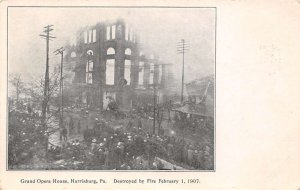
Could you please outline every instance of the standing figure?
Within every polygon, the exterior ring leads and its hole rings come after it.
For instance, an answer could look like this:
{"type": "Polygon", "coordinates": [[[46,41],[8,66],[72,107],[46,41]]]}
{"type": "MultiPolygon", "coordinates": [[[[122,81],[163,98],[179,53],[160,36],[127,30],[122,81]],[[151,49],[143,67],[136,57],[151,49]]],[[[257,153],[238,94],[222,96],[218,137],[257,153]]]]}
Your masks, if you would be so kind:
{"type": "Polygon", "coordinates": [[[193,152],[194,152],[192,148],[192,146],[190,146],[187,151],[187,157],[188,165],[191,166],[192,166],[193,156],[193,152]]]}
{"type": "Polygon", "coordinates": [[[74,122],[72,116],[70,116],[69,125],[69,133],[71,134],[73,132],[74,126],[74,122]]]}
{"type": "Polygon", "coordinates": [[[60,142],[62,140],[63,136],[63,128],[60,128],[59,133],[60,131],[60,138],[59,136],[60,142]]]}
{"type": "Polygon", "coordinates": [[[109,151],[106,147],[104,152],[105,162],[104,164],[107,168],[109,165],[109,151]]]}
{"type": "Polygon", "coordinates": [[[129,131],[132,129],[133,125],[132,119],[130,119],[126,127],[126,130],[129,131]]]}
{"type": "Polygon", "coordinates": [[[142,129],[142,122],[141,117],[139,117],[138,122],[138,128],[141,129],[142,129]]]}
{"type": "Polygon", "coordinates": [[[80,120],[79,118],[77,126],[78,134],[80,134],[81,130],[80,120]]]}
{"type": "Polygon", "coordinates": [[[67,131],[66,127],[63,127],[62,132],[63,140],[66,141],[67,141],[67,131]]]}

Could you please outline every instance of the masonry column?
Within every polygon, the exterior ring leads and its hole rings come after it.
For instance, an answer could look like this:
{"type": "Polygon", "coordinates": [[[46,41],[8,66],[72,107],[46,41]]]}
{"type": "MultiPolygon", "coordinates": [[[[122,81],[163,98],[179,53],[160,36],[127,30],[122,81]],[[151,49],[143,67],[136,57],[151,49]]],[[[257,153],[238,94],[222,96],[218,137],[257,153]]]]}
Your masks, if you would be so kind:
{"type": "MultiPolygon", "coordinates": [[[[116,52],[115,57],[115,79],[114,77],[115,82],[115,86],[118,86],[120,79],[123,79],[124,77],[124,71],[125,53],[125,46],[124,48],[125,40],[121,37],[117,37],[115,41],[116,52]]],[[[118,88],[116,94],[116,100],[119,105],[122,105],[122,93],[121,88],[118,88]]],[[[122,31],[124,31],[123,29],[122,31]]]]}

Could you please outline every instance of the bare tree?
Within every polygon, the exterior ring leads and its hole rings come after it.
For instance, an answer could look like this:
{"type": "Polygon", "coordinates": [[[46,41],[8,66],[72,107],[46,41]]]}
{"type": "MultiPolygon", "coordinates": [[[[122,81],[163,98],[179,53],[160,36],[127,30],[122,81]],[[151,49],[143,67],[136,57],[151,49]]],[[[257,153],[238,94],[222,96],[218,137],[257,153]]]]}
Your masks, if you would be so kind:
{"type": "Polygon", "coordinates": [[[48,113],[45,120],[42,116],[38,117],[37,118],[36,124],[37,123],[39,127],[39,133],[43,135],[39,136],[40,140],[44,143],[46,155],[47,151],[49,142],[49,136],[56,132],[58,130],[59,130],[56,124],[57,119],[54,112],[50,110],[49,105],[50,107],[50,101],[55,100],[59,95],[59,84],[60,76],[59,69],[55,68],[54,68],[53,72],[50,74],[49,81],[49,88],[47,92],[48,92],[46,99],[44,99],[44,88],[45,84],[44,80],[45,80],[43,76],[38,77],[30,83],[28,85],[26,92],[31,98],[33,102],[38,104],[36,110],[39,114],[40,115],[42,107],[42,104],[45,103],[46,104],[48,109],[48,113]]]}
{"type": "Polygon", "coordinates": [[[16,98],[16,102],[18,106],[19,100],[20,93],[22,93],[24,89],[24,84],[22,80],[21,79],[21,75],[19,74],[10,74],[9,79],[9,83],[15,88],[16,98]]]}
{"type": "MultiPolygon", "coordinates": [[[[45,83],[44,82],[44,78],[45,77],[41,76],[39,77],[38,77],[29,84],[29,85],[31,87],[27,88],[27,91],[28,95],[32,98],[34,102],[36,102],[40,103],[40,106],[42,104],[44,96],[43,95],[45,83]]],[[[59,90],[59,79],[60,81],[59,70],[56,68],[55,67],[53,71],[50,75],[49,83],[49,87],[47,96],[45,104],[49,105],[50,101],[57,96],[58,96],[59,90]]]]}

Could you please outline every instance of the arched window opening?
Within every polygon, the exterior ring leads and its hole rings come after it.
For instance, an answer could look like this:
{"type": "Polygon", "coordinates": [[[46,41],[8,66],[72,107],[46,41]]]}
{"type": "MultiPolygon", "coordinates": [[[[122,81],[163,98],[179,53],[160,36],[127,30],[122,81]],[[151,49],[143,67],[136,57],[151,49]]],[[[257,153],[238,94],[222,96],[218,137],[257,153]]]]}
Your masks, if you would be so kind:
{"type": "Polygon", "coordinates": [[[88,50],[87,53],[89,55],[94,55],[92,50],[88,50]]]}
{"type": "Polygon", "coordinates": [[[130,48],[126,48],[125,53],[125,55],[131,55],[131,49],[130,48]]]}
{"type": "Polygon", "coordinates": [[[127,82],[128,85],[130,85],[130,81],[131,77],[130,79],[131,71],[130,73],[131,69],[131,60],[125,60],[125,66],[124,73],[124,77],[127,82]]]}
{"type": "Polygon", "coordinates": [[[106,84],[109,85],[114,85],[114,81],[115,67],[115,59],[108,59],[106,62],[106,84]]]}
{"type": "Polygon", "coordinates": [[[93,67],[94,65],[92,60],[88,60],[86,66],[86,83],[88,84],[92,84],[93,80],[93,67]]]}
{"type": "Polygon", "coordinates": [[[115,49],[111,47],[107,49],[107,55],[114,55],[115,53],[115,49]]]}

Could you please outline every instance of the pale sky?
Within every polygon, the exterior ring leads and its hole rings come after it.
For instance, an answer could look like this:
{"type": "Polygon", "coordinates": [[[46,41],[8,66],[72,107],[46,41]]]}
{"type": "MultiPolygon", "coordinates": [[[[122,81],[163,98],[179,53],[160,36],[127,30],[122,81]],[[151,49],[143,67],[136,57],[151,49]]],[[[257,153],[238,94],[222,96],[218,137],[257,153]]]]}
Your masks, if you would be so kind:
{"type": "Polygon", "coordinates": [[[29,80],[31,77],[43,75],[45,71],[46,47],[45,40],[39,37],[43,30],[43,27],[49,24],[55,25],[52,33],[57,38],[50,42],[50,67],[52,68],[60,62],[60,57],[53,54],[54,50],[64,45],[66,41],[74,38],[77,30],[82,27],[95,24],[102,21],[111,20],[122,18],[133,27],[140,37],[141,43],[148,47],[158,55],[162,61],[174,64],[173,71],[177,77],[181,77],[182,55],[177,53],[176,45],[182,38],[190,42],[190,51],[185,57],[185,66],[186,82],[214,73],[215,51],[215,9],[211,8],[191,8],[187,9],[181,8],[85,8],[40,8],[26,7],[22,8],[14,7],[9,9],[8,18],[8,33],[9,37],[8,46],[9,73],[20,73],[24,79],[29,80]]]}

